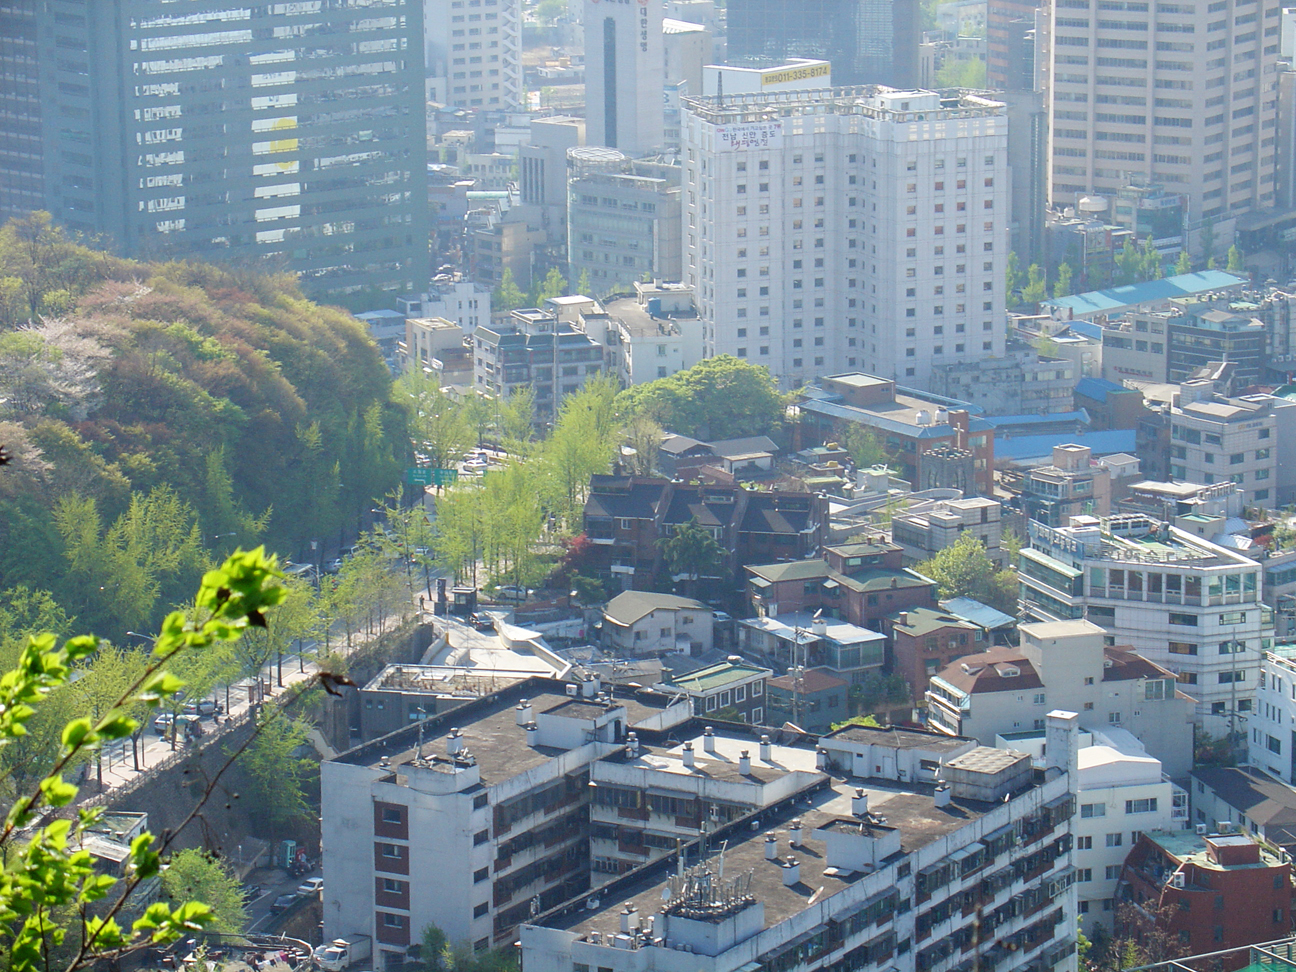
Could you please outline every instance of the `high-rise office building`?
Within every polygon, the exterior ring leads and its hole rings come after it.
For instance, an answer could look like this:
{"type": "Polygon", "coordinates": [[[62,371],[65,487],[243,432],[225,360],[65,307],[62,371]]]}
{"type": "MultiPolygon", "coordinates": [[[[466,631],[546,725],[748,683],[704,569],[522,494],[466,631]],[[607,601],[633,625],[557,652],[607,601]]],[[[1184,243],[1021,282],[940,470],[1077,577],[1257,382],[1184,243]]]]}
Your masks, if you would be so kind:
{"type": "Polygon", "coordinates": [[[42,207],[44,184],[42,171],[41,118],[36,51],[37,37],[36,22],[37,0],[0,0],[0,222],[42,207]]]}
{"type": "Polygon", "coordinates": [[[1051,161],[1050,196],[1054,204],[1074,205],[1083,194],[1113,194],[1129,184],[1158,185],[1187,197],[1189,226],[1274,206],[1275,154],[1280,6],[1275,0],[1230,0],[1146,3],[1141,0],[1056,0],[1051,9],[1049,57],[1051,161]]]}
{"type": "Polygon", "coordinates": [[[665,74],[665,59],[663,33],[663,5],[655,0],[585,0],[584,12],[587,145],[616,148],[632,157],[645,155],[662,147],[664,140],[664,116],[663,93],[665,74]]]}
{"type": "Polygon", "coordinates": [[[730,0],[728,7],[727,46],[729,63],[741,64],[748,60],[782,62],[790,58],[829,59],[835,85],[884,84],[897,87],[916,87],[919,82],[919,47],[921,40],[920,5],[916,0],[730,0]]]}
{"type": "Polygon", "coordinates": [[[427,96],[428,101],[457,107],[502,108],[520,106],[525,98],[521,57],[521,0],[423,0],[427,96]]]}
{"type": "Polygon", "coordinates": [[[796,388],[821,375],[856,369],[912,386],[925,387],[934,365],[1003,355],[1004,267],[1008,251],[1007,133],[1004,105],[983,98],[878,88],[864,93],[827,89],[685,101],[683,198],[685,282],[696,288],[707,356],[730,354],[768,367],[785,388],[796,388]]]}
{"type": "MultiPolygon", "coordinates": [[[[161,0],[49,0],[40,4],[36,17],[43,142],[44,205],[70,230],[100,235],[123,254],[147,258],[191,257],[298,271],[305,289],[318,294],[341,294],[373,287],[404,292],[423,289],[428,277],[424,109],[421,53],[422,7],[418,0],[336,0],[330,3],[274,3],[251,8],[239,0],[214,0],[180,9],[161,0]]],[[[5,117],[0,126],[8,136],[13,122],[5,117]]]]}

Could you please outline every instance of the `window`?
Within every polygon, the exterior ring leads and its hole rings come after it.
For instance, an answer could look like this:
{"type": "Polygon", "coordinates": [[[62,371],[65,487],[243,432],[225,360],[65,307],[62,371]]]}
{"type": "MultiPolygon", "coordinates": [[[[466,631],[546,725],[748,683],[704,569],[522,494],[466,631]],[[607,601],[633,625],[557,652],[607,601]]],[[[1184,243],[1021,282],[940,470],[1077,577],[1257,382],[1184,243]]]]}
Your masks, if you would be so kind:
{"type": "Polygon", "coordinates": [[[1081,804],[1081,818],[1105,817],[1106,813],[1106,807],[1105,803],[1095,803],[1091,804],[1081,804]]]}
{"type": "Polygon", "coordinates": [[[1118,864],[1116,865],[1107,865],[1105,868],[1105,878],[1108,880],[1115,880],[1119,878],[1122,866],[1118,864]]]}
{"type": "Polygon", "coordinates": [[[487,806],[488,800],[489,799],[487,794],[480,794],[475,796],[473,802],[473,810],[481,809],[487,806]]]}
{"type": "Polygon", "coordinates": [[[1172,641],[1168,642],[1168,649],[1170,654],[1195,655],[1199,652],[1196,644],[1172,641]]]}
{"type": "Polygon", "coordinates": [[[473,879],[474,883],[480,883],[489,879],[489,868],[482,868],[474,871],[473,879]]]}
{"type": "Polygon", "coordinates": [[[1108,833],[1106,836],[1106,846],[1110,848],[1119,847],[1123,845],[1123,832],[1119,832],[1115,833],[1108,833]]]}
{"type": "Polygon", "coordinates": [[[1173,625],[1190,626],[1197,626],[1198,622],[1197,615],[1171,612],[1168,617],[1169,623],[1173,625]]]}
{"type": "Polygon", "coordinates": [[[382,844],[381,847],[382,856],[387,858],[398,859],[402,859],[403,854],[401,846],[393,844],[382,844]]]}
{"type": "Polygon", "coordinates": [[[405,916],[388,913],[383,913],[383,923],[386,927],[397,928],[404,928],[406,920],[405,916]]]}
{"type": "Polygon", "coordinates": [[[1130,814],[1156,812],[1158,808],[1158,801],[1156,797],[1128,800],[1125,801],[1125,813],[1130,814]]]}
{"type": "Polygon", "coordinates": [[[474,834],[473,843],[475,847],[486,843],[489,839],[489,829],[478,832],[474,834]]]}
{"type": "Polygon", "coordinates": [[[1076,848],[1079,850],[1091,850],[1093,846],[1093,840],[1092,836],[1076,837],[1076,848]]]}
{"type": "Polygon", "coordinates": [[[383,808],[382,813],[382,822],[387,823],[398,824],[402,822],[402,811],[398,808],[383,808]]]}
{"type": "Polygon", "coordinates": [[[1083,868],[1076,871],[1076,881],[1080,883],[1092,882],[1092,870],[1088,868],[1083,868]]]}
{"type": "Polygon", "coordinates": [[[473,910],[473,918],[480,918],[488,914],[489,908],[489,902],[483,902],[476,905],[473,910]]]}
{"type": "Polygon", "coordinates": [[[399,894],[403,894],[407,890],[408,886],[405,882],[389,878],[382,878],[382,889],[384,893],[399,894]]]}

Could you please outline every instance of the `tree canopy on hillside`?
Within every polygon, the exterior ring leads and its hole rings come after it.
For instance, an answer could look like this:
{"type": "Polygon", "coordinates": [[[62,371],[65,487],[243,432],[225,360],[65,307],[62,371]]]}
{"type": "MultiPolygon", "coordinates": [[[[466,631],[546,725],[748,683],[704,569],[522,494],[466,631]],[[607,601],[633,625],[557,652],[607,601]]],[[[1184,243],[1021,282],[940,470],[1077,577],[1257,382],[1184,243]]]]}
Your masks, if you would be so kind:
{"type": "Polygon", "coordinates": [[[120,635],[109,617],[121,597],[130,596],[135,624],[154,623],[174,602],[174,592],[190,588],[216,552],[262,542],[292,556],[316,538],[327,538],[394,486],[409,451],[405,410],[391,401],[391,378],[363,325],[344,311],[308,302],[288,276],[264,276],[187,262],[152,264],[119,259],[71,241],[41,213],[0,227],[0,437],[14,458],[0,489],[0,586],[51,592],[69,613],[84,611],[105,635],[120,635]]]}

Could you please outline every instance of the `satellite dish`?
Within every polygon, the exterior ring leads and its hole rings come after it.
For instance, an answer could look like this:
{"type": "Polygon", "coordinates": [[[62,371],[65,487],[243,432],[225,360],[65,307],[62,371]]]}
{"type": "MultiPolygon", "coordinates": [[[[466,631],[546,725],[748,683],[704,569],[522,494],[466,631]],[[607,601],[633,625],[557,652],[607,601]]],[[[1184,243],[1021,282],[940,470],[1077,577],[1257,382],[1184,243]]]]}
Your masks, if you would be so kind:
{"type": "Polygon", "coordinates": [[[661,891],[661,898],[663,902],[668,902],[671,897],[671,890],[669,886],[664,886],[661,891]]]}

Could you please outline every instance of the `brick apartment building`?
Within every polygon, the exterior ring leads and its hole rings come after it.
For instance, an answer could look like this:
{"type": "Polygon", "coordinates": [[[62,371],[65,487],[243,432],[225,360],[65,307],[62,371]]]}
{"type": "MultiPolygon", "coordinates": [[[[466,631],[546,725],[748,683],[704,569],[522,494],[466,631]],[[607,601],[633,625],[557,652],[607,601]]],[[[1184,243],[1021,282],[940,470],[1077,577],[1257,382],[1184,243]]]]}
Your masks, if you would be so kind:
{"type": "Polygon", "coordinates": [[[764,616],[817,611],[875,631],[883,631],[883,620],[895,612],[918,607],[937,608],[937,583],[913,570],[901,567],[903,549],[894,543],[857,543],[823,548],[823,559],[748,565],[747,588],[756,614],[764,616]]]}
{"type": "MultiPolygon", "coordinates": [[[[1160,930],[1170,933],[1180,951],[1190,954],[1224,950],[1283,938],[1291,934],[1293,898],[1291,864],[1260,845],[1249,835],[1238,833],[1204,835],[1188,831],[1142,833],[1126,860],[1117,890],[1118,901],[1131,902],[1154,916],[1160,930]]],[[[1223,958],[1225,970],[1239,968],[1246,960],[1245,954],[1223,958]]],[[[1137,828],[1137,806],[1127,806],[1125,823],[1137,828]]],[[[1147,932],[1136,927],[1122,929],[1119,911],[1117,934],[1127,931],[1138,938],[1147,932]]],[[[1113,819],[1113,829],[1121,825],[1113,819]]]]}
{"type": "Polygon", "coordinates": [[[885,620],[883,629],[890,640],[888,666],[892,673],[904,677],[916,706],[923,701],[930,678],[955,660],[990,647],[985,635],[978,626],[945,610],[920,606],[898,611],[885,620]]]}
{"type": "Polygon", "coordinates": [[[683,484],[661,478],[597,475],[591,478],[590,494],[584,509],[584,530],[591,543],[592,569],[615,589],[649,590],[662,581],[666,570],[659,541],[695,519],[727,551],[726,578],[737,578],[743,564],[795,560],[814,556],[827,539],[827,498],[817,494],[776,490],[748,490],[736,485],[683,484]]]}

